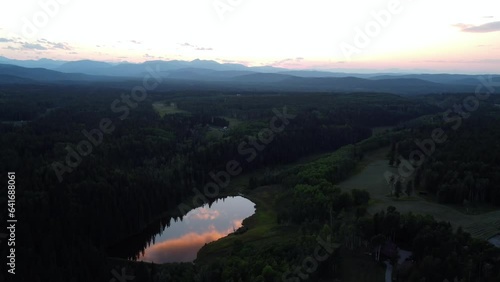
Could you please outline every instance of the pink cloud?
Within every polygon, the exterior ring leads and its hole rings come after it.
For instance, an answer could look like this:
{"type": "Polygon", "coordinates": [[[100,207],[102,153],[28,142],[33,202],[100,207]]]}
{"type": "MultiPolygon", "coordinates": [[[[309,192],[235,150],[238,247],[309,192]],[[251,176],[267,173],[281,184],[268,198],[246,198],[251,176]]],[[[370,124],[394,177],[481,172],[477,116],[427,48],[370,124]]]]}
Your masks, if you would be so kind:
{"type": "Polygon", "coordinates": [[[138,259],[141,261],[158,262],[162,263],[173,262],[188,262],[192,261],[196,258],[198,250],[205,244],[222,238],[233,232],[233,228],[223,231],[217,231],[212,224],[207,232],[200,234],[194,232],[188,233],[178,238],[165,241],[154,245],[145,250],[144,254],[138,259]]]}
{"type": "Polygon", "coordinates": [[[198,213],[194,214],[191,216],[189,217],[192,218],[202,220],[213,220],[219,217],[220,216],[220,212],[216,210],[212,211],[206,208],[201,208],[198,213]]]}

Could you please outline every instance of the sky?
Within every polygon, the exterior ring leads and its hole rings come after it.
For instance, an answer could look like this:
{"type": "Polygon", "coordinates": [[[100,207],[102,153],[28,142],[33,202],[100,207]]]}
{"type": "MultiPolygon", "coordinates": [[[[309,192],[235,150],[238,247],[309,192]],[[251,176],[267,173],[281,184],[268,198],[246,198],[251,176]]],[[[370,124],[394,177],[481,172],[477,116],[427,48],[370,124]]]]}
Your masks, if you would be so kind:
{"type": "Polygon", "coordinates": [[[143,0],[139,1],[117,0],[0,0],[0,56],[16,59],[35,59],[78,60],[87,59],[111,62],[140,62],[152,60],[213,60],[223,63],[240,63],[249,66],[269,65],[297,69],[339,70],[416,70],[425,72],[480,73],[500,73],[500,0],[459,1],[445,0],[191,0],[143,0]]]}

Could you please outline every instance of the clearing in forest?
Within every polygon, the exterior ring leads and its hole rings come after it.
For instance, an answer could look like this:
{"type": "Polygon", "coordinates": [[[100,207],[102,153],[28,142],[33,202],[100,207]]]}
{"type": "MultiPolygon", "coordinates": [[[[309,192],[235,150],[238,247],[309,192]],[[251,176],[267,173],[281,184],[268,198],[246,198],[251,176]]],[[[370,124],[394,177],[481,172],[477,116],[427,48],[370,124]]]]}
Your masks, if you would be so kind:
{"type": "Polygon", "coordinates": [[[343,190],[361,189],[369,192],[371,197],[371,203],[368,209],[369,214],[373,214],[379,211],[384,210],[389,206],[395,206],[400,213],[411,212],[415,214],[427,214],[433,216],[436,220],[449,222],[456,228],[460,226],[474,237],[483,239],[487,239],[499,233],[500,233],[500,210],[474,215],[464,214],[455,208],[426,200],[415,193],[410,197],[398,199],[390,196],[390,189],[384,177],[384,173],[388,170],[395,172],[395,167],[389,166],[388,161],[385,157],[388,151],[388,147],[367,154],[362,162],[358,173],[337,185],[343,190]]]}

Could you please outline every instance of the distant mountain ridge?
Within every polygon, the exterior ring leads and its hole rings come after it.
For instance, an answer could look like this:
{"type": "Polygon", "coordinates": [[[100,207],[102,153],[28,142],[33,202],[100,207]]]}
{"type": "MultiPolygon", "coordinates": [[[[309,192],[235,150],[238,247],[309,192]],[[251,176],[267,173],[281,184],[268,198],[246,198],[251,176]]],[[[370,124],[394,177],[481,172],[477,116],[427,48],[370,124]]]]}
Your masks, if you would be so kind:
{"type": "MultiPolygon", "coordinates": [[[[0,84],[25,83],[62,83],[71,84],[99,82],[107,83],[116,87],[122,87],[141,80],[151,69],[156,70],[168,85],[159,86],[169,90],[173,87],[193,89],[193,87],[214,89],[232,89],[236,91],[257,91],[270,90],[274,91],[325,92],[384,92],[398,94],[450,93],[471,92],[480,82],[476,75],[446,74],[362,74],[307,70],[291,70],[272,67],[249,67],[239,64],[222,64],[215,61],[199,60],[189,61],[148,61],[140,64],[126,63],[116,64],[87,60],[67,62],[50,60],[26,61],[18,61],[0,57],[0,84]],[[24,67],[19,65],[48,65],[52,68],[32,67],[24,67]],[[9,65],[3,61],[15,61],[9,65]]],[[[495,77],[500,80],[500,75],[495,77]]]]}
{"type": "Polygon", "coordinates": [[[42,68],[69,73],[80,73],[92,75],[121,76],[119,77],[127,76],[131,77],[139,76],[146,72],[146,67],[151,66],[158,67],[163,71],[171,71],[190,68],[205,69],[220,71],[244,71],[267,72],[272,72],[285,71],[286,69],[277,68],[269,66],[255,67],[250,67],[240,64],[222,64],[215,61],[205,60],[181,61],[177,60],[165,61],[148,61],[141,63],[130,63],[126,62],[120,63],[110,63],[90,60],[68,61],[60,61],[47,59],[33,60],[15,60],[6,58],[0,56],[0,64],[8,64],[31,68],[42,68]]]}
{"type": "Polygon", "coordinates": [[[67,62],[65,61],[61,61],[48,59],[30,60],[15,60],[0,56],[0,64],[9,64],[23,67],[32,68],[43,68],[50,69],[57,68],[67,62]]]}
{"type": "Polygon", "coordinates": [[[109,80],[109,78],[100,76],[96,76],[88,75],[80,73],[65,73],[47,69],[43,68],[27,68],[14,65],[4,64],[0,64],[0,74],[5,80],[8,76],[13,79],[29,81],[34,82],[61,82],[65,81],[74,82],[80,82],[85,81],[89,82],[94,81],[102,81],[109,80]]]}
{"type": "MultiPolygon", "coordinates": [[[[46,59],[32,60],[15,60],[0,56],[0,64],[8,64],[31,68],[42,68],[69,73],[81,73],[91,75],[120,76],[120,77],[127,76],[131,77],[142,76],[146,71],[146,67],[158,67],[164,72],[170,72],[191,69],[200,69],[212,71],[243,71],[259,73],[276,73],[301,77],[346,77],[350,76],[354,77],[372,79],[388,79],[411,78],[420,79],[437,83],[463,83],[468,84],[477,82],[477,77],[487,75],[449,74],[405,74],[392,72],[390,73],[384,72],[362,73],[316,70],[294,70],[269,66],[248,67],[242,64],[226,63],[221,63],[211,60],[204,60],[196,59],[192,61],[171,60],[167,61],[158,60],[154,61],[146,61],[142,63],[132,63],[126,62],[116,63],[112,63],[90,60],[66,61],[46,59]]],[[[210,76],[221,76],[214,73],[210,76]]]]}

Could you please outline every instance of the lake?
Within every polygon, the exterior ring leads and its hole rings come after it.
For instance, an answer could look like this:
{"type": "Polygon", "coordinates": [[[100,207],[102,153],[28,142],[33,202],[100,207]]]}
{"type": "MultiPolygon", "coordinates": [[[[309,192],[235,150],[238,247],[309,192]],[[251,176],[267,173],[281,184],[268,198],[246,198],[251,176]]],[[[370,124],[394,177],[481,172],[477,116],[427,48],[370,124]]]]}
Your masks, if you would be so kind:
{"type": "Polygon", "coordinates": [[[185,215],[181,220],[175,221],[173,218],[166,229],[155,237],[151,244],[139,256],[137,260],[142,261],[158,263],[183,262],[191,262],[195,260],[198,252],[205,244],[219,239],[226,236],[241,227],[244,219],[255,213],[255,204],[244,197],[238,196],[236,197],[228,197],[216,201],[210,205],[206,205],[192,210],[185,215]]]}

